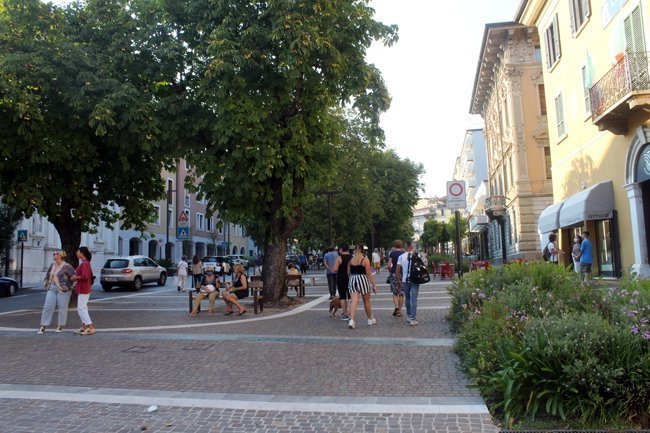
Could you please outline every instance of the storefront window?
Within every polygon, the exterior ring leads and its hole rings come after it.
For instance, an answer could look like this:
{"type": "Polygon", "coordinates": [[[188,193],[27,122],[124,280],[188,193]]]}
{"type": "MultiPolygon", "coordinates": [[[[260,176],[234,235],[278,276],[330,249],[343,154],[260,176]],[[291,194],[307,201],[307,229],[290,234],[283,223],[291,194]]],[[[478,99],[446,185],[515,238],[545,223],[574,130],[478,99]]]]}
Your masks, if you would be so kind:
{"type": "Polygon", "coordinates": [[[603,220],[597,222],[596,226],[597,228],[597,233],[598,251],[601,275],[610,277],[614,276],[613,255],[611,225],[611,220],[603,220]]]}

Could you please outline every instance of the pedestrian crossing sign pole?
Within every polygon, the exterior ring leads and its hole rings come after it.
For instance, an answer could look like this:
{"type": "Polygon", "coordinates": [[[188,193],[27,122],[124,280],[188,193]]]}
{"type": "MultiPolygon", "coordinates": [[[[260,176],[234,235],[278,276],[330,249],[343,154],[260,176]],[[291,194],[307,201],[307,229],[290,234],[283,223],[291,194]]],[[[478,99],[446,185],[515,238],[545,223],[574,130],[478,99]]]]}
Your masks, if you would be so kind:
{"type": "Polygon", "coordinates": [[[27,242],[28,238],[28,234],[27,230],[17,230],[17,241],[20,242],[21,246],[21,264],[20,279],[20,283],[21,289],[23,286],[23,275],[24,253],[24,243],[27,242]]]}

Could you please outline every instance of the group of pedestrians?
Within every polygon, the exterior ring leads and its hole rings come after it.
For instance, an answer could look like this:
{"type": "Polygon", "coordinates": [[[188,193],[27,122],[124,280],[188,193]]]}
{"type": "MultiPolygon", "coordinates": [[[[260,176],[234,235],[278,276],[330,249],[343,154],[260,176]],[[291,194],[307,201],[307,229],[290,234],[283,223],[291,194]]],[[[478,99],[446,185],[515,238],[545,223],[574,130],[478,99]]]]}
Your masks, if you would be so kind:
{"type": "MultiPolygon", "coordinates": [[[[588,231],[583,231],[582,236],[576,235],[573,240],[573,244],[571,250],[571,259],[573,263],[574,272],[578,274],[583,282],[591,279],[593,260],[593,250],[591,241],[589,240],[590,234],[588,231]]],[[[566,253],[557,246],[557,234],[551,233],[548,239],[548,243],[545,248],[549,254],[549,261],[555,264],[559,264],[559,256],[566,253]]]]}
{"type": "Polygon", "coordinates": [[[41,318],[41,324],[36,334],[43,335],[51,324],[55,308],[58,312],[57,326],[53,332],[61,333],[66,326],[69,302],[73,291],[78,294],[77,303],[77,311],[82,323],[82,327],[74,333],[82,335],[93,335],[96,331],[88,311],[88,303],[90,296],[93,279],[91,264],[92,255],[87,247],[83,246],[76,251],[76,256],[79,260],[79,264],[76,270],[64,260],[67,256],[65,251],[61,250],[53,252],[53,261],[48,269],[44,283],[44,288],[47,292],[41,318]]]}
{"type": "MultiPolygon", "coordinates": [[[[353,330],[356,326],[356,311],[360,296],[363,301],[368,325],[373,326],[377,321],[373,314],[370,299],[370,291],[377,293],[374,275],[379,275],[380,257],[377,248],[372,253],[372,266],[365,254],[363,245],[357,245],[354,254],[350,254],[348,244],[342,242],[337,253],[333,247],[329,248],[323,258],[331,301],[338,294],[343,312],[341,320],[348,322],[348,327],[353,330]]],[[[393,296],[394,309],[393,317],[402,317],[402,307],[406,304],[407,322],[413,327],[418,324],[416,317],[419,285],[410,280],[410,272],[413,255],[413,246],[410,241],[403,247],[402,241],[396,240],[389,256],[388,266],[389,274],[387,281],[393,296]]]]}

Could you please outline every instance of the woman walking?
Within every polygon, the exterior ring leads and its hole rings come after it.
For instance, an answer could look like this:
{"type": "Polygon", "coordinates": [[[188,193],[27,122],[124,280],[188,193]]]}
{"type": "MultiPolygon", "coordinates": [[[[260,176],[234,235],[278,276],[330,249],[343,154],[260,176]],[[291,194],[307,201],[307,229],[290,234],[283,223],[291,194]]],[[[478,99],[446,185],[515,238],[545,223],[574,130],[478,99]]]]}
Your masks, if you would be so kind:
{"type": "Polygon", "coordinates": [[[186,286],[188,274],[188,269],[187,256],[183,255],[181,260],[177,264],[177,275],[178,283],[177,290],[180,292],[186,292],[186,286]]]}
{"type": "Polygon", "coordinates": [[[346,242],[339,245],[339,256],[337,257],[333,267],[333,272],[336,276],[336,284],[339,296],[342,306],[342,315],[341,320],[345,321],[349,321],[348,303],[347,302],[350,298],[350,293],[348,289],[349,285],[348,265],[352,257],[349,253],[349,246],[346,242]]]}
{"type": "Polygon", "coordinates": [[[200,287],[203,275],[202,263],[198,255],[194,255],[192,262],[191,270],[193,278],[193,287],[198,288],[200,287]]]}
{"type": "Polygon", "coordinates": [[[57,327],[54,332],[59,334],[66,325],[69,302],[74,282],[72,277],[75,275],[75,269],[68,263],[64,261],[66,254],[63,250],[55,251],[53,255],[54,260],[48,269],[44,284],[44,287],[47,291],[45,302],[42,313],[41,320],[41,325],[37,333],[41,335],[45,333],[46,329],[51,323],[55,308],[58,308],[58,316],[57,327]]]}
{"type": "Polygon", "coordinates": [[[356,310],[359,299],[359,294],[362,297],[368,325],[371,326],[375,324],[376,320],[373,316],[370,301],[370,288],[376,295],[376,285],[369,261],[365,256],[363,245],[357,245],[354,254],[349,263],[348,269],[349,279],[349,290],[351,297],[351,306],[349,328],[354,329],[356,324],[355,321],[356,310]]]}
{"type": "Polygon", "coordinates": [[[81,261],[76,270],[76,275],[71,278],[76,282],[76,290],[78,294],[77,305],[77,311],[82,323],[82,328],[74,333],[85,335],[93,335],[96,331],[89,315],[87,306],[92,288],[92,279],[93,277],[91,265],[91,261],[92,255],[87,247],[83,246],[78,249],[76,256],[81,261]]]}

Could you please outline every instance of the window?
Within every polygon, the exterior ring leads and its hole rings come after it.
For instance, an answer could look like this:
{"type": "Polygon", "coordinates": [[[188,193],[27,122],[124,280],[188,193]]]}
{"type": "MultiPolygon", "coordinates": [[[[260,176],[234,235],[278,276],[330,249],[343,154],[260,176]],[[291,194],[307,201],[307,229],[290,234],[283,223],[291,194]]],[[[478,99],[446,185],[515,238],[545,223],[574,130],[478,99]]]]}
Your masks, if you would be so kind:
{"type": "Polygon", "coordinates": [[[32,216],[32,234],[42,234],[43,232],[43,218],[40,214],[36,213],[32,216]]]}
{"type": "Polygon", "coordinates": [[[569,0],[570,10],[571,32],[575,35],[582,27],[584,25],[591,14],[590,9],[590,0],[569,0]]]}
{"type": "Polygon", "coordinates": [[[558,138],[562,138],[566,133],[564,114],[563,107],[563,98],[561,92],[555,99],[556,123],[557,130],[557,134],[558,138]]]}
{"type": "Polygon", "coordinates": [[[547,69],[551,69],[559,60],[561,56],[558,19],[556,14],[551,25],[545,30],[545,41],[546,61],[547,69]]]}
{"type": "Polygon", "coordinates": [[[645,43],[644,38],[642,16],[640,6],[637,6],[624,21],[624,29],[626,44],[626,51],[629,53],[640,53],[645,52],[645,43]]]}
{"type": "Polygon", "coordinates": [[[206,231],[209,232],[213,232],[214,230],[214,217],[213,217],[206,219],[206,231]]]}
{"type": "Polygon", "coordinates": [[[167,223],[169,228],[174,228],[174,214],[173,209],[170,205],[168,208],[167,215],[167,223]]]}
{"type": "Polygon", "coordinates": [[[159,226],[161,225],[161,211],[160,206],[156,205],[154,205],[154,211],[152,223],[159,226]]]}
{"type": "Polygon", "coordinates": [[[590,92],[589,94],[591,81],[588,68],[585,64],[581,68],[581,74],[583,86],[583,93],[585,112],[587,114],[591,114],[590,92]]]}
{"type": "Polygon", "coordinates": [[[196,229],[201,231],[205,230],[205,219],[203,214],[199,213],[197,213],[196,216],[196,229]]]}
{"type": "Polygon", "coordinates": [[[534,50],[534,61],[539,62],[541,63],[542,59],[542,55],[541,48],[539,45],[535,45],[534,50]]]}
{"type": "Polygon", "coordinates": [[[540,115],[547,115],[547,111],[545,95],[545,88],[544,84],[540,84],[539,86],[538,84],[538,97],[539,101],[540,115]]]}
{"type": "Polygon", "coordinates": [[[224,232],[224,226],[223,221],[219,220],[218,223],[219,225],[218,230],[218,234],[223,234],[224,232]]]}
{"type": "Polygon", "coordinates": [[[548,179],[552,179],[552,164],[550,147],[545,145],[544,150],[544,155],[546,174],[546,178],[548,179]]]}
{"type": "Polygon", "coordinates": [[[95,236],[95,242],[103,242],[104,238],[104,234],[105,230],[104,226],[102,222],[100,222],[98,226],[95,227],[96,231],[95,236]]]}
{"type": "Polygon", "coordinates": [[[184,206],[186,207],[190,207],[190,202],[191,200],[189,191],[186,188],[184,191],[184,206]]]}

